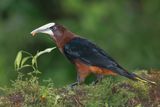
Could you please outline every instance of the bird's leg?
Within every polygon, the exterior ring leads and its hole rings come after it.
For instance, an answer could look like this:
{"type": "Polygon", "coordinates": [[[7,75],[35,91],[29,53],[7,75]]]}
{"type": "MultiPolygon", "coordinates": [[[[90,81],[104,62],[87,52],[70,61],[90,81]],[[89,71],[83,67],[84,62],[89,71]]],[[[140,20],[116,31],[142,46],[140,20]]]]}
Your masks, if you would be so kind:
{"type": "Polygon", "coordinates": [[[81,83],[79,73],[77,73],[77,81],[71,84],[70,87],[73,88],[75,86],[79,85],[81,83]]]}
{"type": "Polygon", "coordinates": [[[100,74],[96,74],[96,80],[91,83],[94,85],[98,83],[98,82],[102,81],[102,80],[104,76],[105,75],[100,74]]]}
{"type": "Polygon", "coordinates": [[[75,82],[71,84],[70,83],[69,87],[73,88],[73,87],[78,85],[78,82],[75,82]]]}
{"type": "Polygon", "coordinates": [[[85,79],[89,74],[89,72],[86,72],[78,70],[77,75],[77,81],[76,82],[71,84],[70,87],[72,88],[77,85],[82,85],[80,84],[84,83],[85,79]]]}

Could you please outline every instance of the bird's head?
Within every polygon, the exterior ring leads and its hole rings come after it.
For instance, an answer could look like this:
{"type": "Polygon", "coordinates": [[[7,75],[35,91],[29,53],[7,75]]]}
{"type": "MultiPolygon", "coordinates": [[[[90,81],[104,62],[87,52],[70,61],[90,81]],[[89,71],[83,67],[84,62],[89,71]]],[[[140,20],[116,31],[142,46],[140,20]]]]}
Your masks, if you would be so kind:
{"type": "Polygon", "coordinates": [[[56,41],[58,40],[56,39],[61,39],[62,37],[63,35],[64,37],[64,33],[67,29],[63,26],[55,23],[49,23],[47,24],[46,24],[32,31],[31,33],[34,37],[37,33],[44,33],[49,35],[56,41]]]}

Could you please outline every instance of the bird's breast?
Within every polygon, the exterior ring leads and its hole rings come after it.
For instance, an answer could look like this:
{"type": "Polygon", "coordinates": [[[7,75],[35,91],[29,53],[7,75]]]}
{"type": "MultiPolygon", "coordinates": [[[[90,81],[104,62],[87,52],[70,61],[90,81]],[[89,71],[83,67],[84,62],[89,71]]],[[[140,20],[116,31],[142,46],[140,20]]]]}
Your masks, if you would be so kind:
{"type": "Polygon", "coordinates": [[[75,60],[74,62],[76,66],[76,67],[79,71],[88,72],[90,71],[91,72],[95,74],[99,74],[108,75],[117,75],[111,70],[110,70],[96,66],[90,65],[88,65],[84,63],[79,60],[75,60]]]}

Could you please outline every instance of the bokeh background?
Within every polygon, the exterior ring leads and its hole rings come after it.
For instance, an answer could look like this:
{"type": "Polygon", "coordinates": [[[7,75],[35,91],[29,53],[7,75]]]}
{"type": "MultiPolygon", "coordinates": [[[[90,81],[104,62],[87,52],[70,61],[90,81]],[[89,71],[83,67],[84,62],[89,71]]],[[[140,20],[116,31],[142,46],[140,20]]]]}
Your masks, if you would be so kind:
{"type": "MultiPolygon", "coordinates": [[[[42,25],[50,22],[54,22],[62,24],[69,28],[73,32],[84,37],[89,39],[97,44],[109,53],[113,57],[123,66],[130,71],[133,71],[139,69],[160,69],[160,63],[159,61],[160,57],[160,0],[93,0],[1,0],[0,3],[0,86],[9,85],[10,80],[16,78],[17,73],[14,70],[14,60],[18,51],[20,50],[24,50],[34,54],[39,50],[43,50],[46,48],[55,46],[51,39],[46,34],[40,34],[39,33],[37,37],[33,37],[29,34],[32,30],[42,25]]],[[[56,86],[60,86],[68,84],[74,82],[76,79],[76,74],[74,66],[56,49],[52,53],[41,56],[38,61],[39,69],[42,73],[40,76],[40,79],[45,79],[52,78],[56,86]]]]}

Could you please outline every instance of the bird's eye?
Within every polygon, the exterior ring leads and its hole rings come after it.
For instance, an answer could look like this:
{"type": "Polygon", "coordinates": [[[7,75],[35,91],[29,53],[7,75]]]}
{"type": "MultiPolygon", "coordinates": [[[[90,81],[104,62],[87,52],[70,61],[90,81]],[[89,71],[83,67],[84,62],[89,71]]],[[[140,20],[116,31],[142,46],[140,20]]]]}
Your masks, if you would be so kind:
{"type": "Polygon", "coordinates": [[[58,28],[55,26],[54,25],[53,30],[56,30],[58,28]]]}
{"type": "Polygon", "coordinates": [[[53,26],[48,29],[51,29],[53,31],[54,31],[58,28],[55,26],[53,26]]]}

